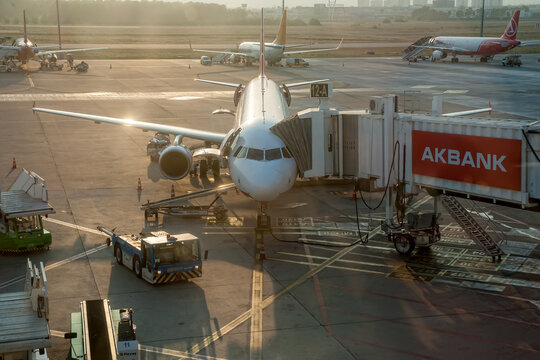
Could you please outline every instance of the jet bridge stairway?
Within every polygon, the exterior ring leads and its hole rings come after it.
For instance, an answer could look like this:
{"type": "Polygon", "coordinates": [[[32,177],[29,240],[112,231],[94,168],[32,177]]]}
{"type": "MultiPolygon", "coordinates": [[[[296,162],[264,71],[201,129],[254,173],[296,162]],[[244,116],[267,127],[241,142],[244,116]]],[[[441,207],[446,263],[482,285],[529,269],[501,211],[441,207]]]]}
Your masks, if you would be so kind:
{"type": "Polygon", "coordinates": [[[475,219],[465,207],[454,197],[445,195],[441,195],[442,202],[445,206],[450,214],[454,219],[472,239],[474,241],[483,249],[486,254],[492,257],[494,262],[497,257],[500,261],[503,252],[499,245],[475,219]]]}
{"type": "Polygon", "coordinates": [[[425,49],[417,46],[422,46],[427,44],[432,38],[432,36],[426,36],[419,39],[403,50],[405,54],[402,58],[404,60],[409,60],[413,58],[423,50],[425,49]]]}
{"type": "MultiPolygon", "coordinates": [[[[230,54],[224,53],[223,54],[219,54],[213,57],[212,58],[212,62],[215,63],[223,63],[227,61],[228,57],[230,57],[230,54]]],[[[234,51],[231,49],[226,49],[225,52],[229,52],[234,51]]]]}

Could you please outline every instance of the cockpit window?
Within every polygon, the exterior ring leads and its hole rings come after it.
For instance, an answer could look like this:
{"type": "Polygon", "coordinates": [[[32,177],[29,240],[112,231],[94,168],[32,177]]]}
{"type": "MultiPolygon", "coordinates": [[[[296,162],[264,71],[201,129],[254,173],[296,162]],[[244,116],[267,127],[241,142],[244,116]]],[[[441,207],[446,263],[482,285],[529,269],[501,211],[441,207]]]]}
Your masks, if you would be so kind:
{"type": "Polygon", "coordinates": [[[264,151],[260,149],[250,148],[249,149],[247,156],[248,159],[256,160],[260,161],[264,160],[264,151]]]}
{"type": "Polygon", "coordinates": [[[282,157],[280,148],[273,148],[275,149],[270,149],[265,151],[265,157],[266,161],[281,159],[282,157]]]}
{"type": "Polygon", "coordinates": [[[242,158],[246,157],[247,149],[249,148],[243,147],[238,147],[240,148],[236,151],[235,156],[238,158],[242,158]]]}
{"type": "Polygon", "coordinates": [[[283,155],[284,158],[290,158],[292,157],[286,147],[282,147],[284,148],[281,148],[283,155]]]}

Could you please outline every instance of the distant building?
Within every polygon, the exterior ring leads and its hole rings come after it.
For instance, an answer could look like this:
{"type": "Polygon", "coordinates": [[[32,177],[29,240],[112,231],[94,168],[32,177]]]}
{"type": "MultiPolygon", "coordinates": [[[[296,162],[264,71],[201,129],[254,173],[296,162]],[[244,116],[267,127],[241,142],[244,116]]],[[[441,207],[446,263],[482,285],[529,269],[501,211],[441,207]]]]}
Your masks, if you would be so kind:
{"type": "Polygon", "coordinates": [[[412,2],[413,6],[427,6],[428,4],[428,0],[413,0],[412,2]]]}
{"type": "MultiPolygon", "coordinates": [[[[485,8],[487,9],[498,8],[503,6],[503,0],[485,0],[485,8]]],[[[482,0],[472,0],[471,8],[478,9],[482,7],[482,0]]]]}
{"type": "Polygon", "coordinates": [[[384,6],[387,7],[408,7],[410,4],[410,0],[384,0],[384,6]]]}
{"type": "Polygon", "coordinates": [[[383,7],[383,0],[371,0],[370,5],[372,7],[383,7]]]}
{"type": "Polygon", "coordinates": [[[360,7],[368,7],[369,5],[370,0],[357,0],[357,6],[360,7]]]}
{"type": "Polygon", "coordinates": [[[458,8],[465,8],[469,7],[469,0],[455,0],[455,7],[458,8]]]}
{"type": "Polygon", "coordinates": [[[444,9],[454,8],[455,4],[455,0],[433,0],[433,8],[444,9]]]}

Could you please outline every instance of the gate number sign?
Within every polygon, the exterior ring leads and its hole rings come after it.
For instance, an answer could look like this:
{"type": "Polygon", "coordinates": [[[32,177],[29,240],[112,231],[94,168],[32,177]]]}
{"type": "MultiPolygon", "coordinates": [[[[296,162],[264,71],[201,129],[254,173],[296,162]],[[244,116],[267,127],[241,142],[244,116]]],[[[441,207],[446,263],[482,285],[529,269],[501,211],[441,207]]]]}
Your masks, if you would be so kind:
{"type": "Polygon", "coordinates": [[[311,84],[311,97],[318,98],[328,98],[332,96],[332,84],[326,83],[314,83],[316,84],[311,84]]]}

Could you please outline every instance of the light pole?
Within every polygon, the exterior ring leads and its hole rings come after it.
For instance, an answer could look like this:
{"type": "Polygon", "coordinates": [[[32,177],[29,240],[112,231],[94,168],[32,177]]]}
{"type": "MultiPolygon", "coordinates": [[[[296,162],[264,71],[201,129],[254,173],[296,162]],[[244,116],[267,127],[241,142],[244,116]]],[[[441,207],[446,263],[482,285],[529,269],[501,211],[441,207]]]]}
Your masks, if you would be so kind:
{"type": "Polygon", "coordinates": [[[484,19],[484,14],[485,0],[482,0],[482,4],[481,19],[481,28],[480,37],[483,37],[483,33],[484,19]]]}

